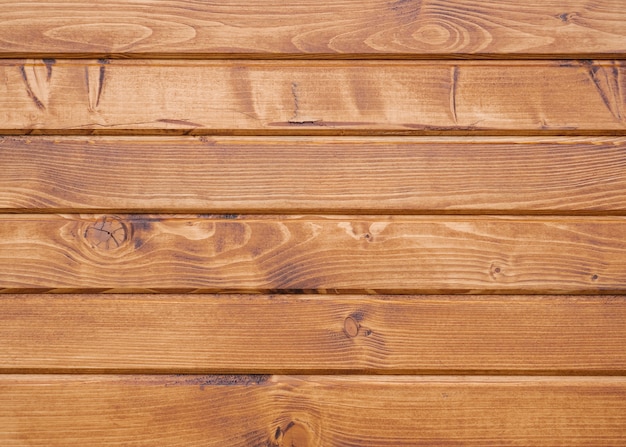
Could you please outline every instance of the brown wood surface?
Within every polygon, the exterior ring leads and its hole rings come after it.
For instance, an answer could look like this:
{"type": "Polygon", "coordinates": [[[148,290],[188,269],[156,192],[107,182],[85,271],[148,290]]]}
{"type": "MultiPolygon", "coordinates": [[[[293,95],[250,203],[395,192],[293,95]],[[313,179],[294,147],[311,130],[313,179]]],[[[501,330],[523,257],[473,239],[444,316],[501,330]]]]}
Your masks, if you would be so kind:
{"type": "Polygon", "coordinates": [[[621,135],[626,133],[626,69],[623,61],[435,61],[130,61],[118,60],[82,61],[2,60],[0,66],[0,133],[101,133],[280,134],[373,134],[377,133],[492,134],[584,134],[621,135]]]}
{"type": "Polygon", "coordinates": [[[250,57],[313,56],[336,57],[345,55],[419,57],[579,57],[623,55],[626,47],[625,10],[622,0],[530,0],[523,2],[512,0],[430,0],[403,0],[289,1],[269,0],[250,2],[241,0],[225,2],[124,0],[91,2],[80,1],[20,2],[3,0],[0,4],[0,56],[25,55],[80,57],[91,54],[154,57],[203,57],[234,55],[250,57]]]}
{"type": "Polygon", "coordinates": [[[471,213],[499,213],[624,214],[626,210],[626,139],[591,137],[482,137],[477,139],[429,137],[342,137],[152,137],[0,137],[0,209],[11,212],[129,212],[298,213],[471,213]]]}
{"type": "Polygon", "coordinates": [[[0,1],[0,446],[390,447],[395,446],[626,446],[626,5],[623,0],[390,0],[211,2],[196,0],[0,1]]]}
{"type": "Polygon", "coordinates": [[[126,216],[51,215],[3,215],[0,219],[0,272],[0,289],[41,291],[51,289],[87,291],[91,290],[238,291],[289,291],[393,293],[481,293],[613,293],[626,291],[626,220],[622,217],[535,217],[488,217],[420,216],[370,217],[362,216],[292,217],[227,215],[198,217],[130,215],[126,216]]]}
{"type": "Polygon", "coordinates": [[[0,375],[0,441],[3,446],[214,446],[227,447],[306,446],[474,446],[497,445],[522,446],[617,446],[626,443],[626,379],[622,377],[548,377],[366,376],[101,376],[0,375]]]}
{"type": "Polygon", "coordinates": [[[626,370],[626,296],[405,296],[229,295],[80,295],[0,295],[0,372],[112,373],[292,373],[322,373],[355,372],[405,374],[623,374],[626,370]]]}

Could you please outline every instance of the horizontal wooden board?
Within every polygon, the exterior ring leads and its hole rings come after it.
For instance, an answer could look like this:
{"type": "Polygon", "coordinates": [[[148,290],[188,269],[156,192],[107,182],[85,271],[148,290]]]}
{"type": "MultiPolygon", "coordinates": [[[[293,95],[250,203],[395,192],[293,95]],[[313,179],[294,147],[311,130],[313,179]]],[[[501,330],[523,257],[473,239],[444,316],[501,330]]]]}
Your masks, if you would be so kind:
{"type": "Polygon", "coordinates": [[[519,134],[626,134],[626,61],[493,61],[489,62],[359,61],[137,61],[111,60],[88,61],[6,60],[0,62],[0,133],[93,133],[286,134],[371,134],[375,133],[446,134],[514,133],[519,134]]]}
{"type": "Polygon", "coordinates": [[[477,139],[432,137],[374,138],[352,137],[55,137],[0,137],[0,209],[10,212],[134,212],[292,213],[499,213],[624,214],[626,210],[626,138],[577,137],[520,138],[482,137],[477,139]]]}
{"type": "Polygon", "coordinates": [[[484,446],[489,445],[532,446],[617,446],[626,443],[626,378],[507,377],[369,376],[101,376],[9,375],[0,377],[0,441],[3,446],[198,446],[243,447],[290,446],[484,446]]]}
{"type": "Polygon", "coordinates": [[[0,372],[181,373],[326,373],[357,372],[399,374],[623,374],[626,370],[626,296],[475,296],[365,296],[269,295],[0,295],[0,372]]]}
{"type": "Polygon", "coordinates": [[[79,290],[230,291],[288,291],[392,293],[624,293],[626,289],[626,218],[595,218],[539,217],[535,218],[427,216],[334,216],[320,217],[240,216],[234,215],[193,217],[148,215],[107,216],[47,215],[0,215],[0,289],[7,291],[79,290]]]}
{"type": "Polygon", "coordinates": [[[80,57],[88,54],[175,57],[205,57],[230,55],[275,57],[316,55],[329,57],[355,54],[361,56],[445,57],[468,55],[486,57],[546,56],[585,57],[592,55],[623,55],[626,47],[626,14],[621,0],[576,0],[560,1],[531,0],[521,3],[511,0],[445,0],[423,1],[389,0],[299,1],[265,0],[251,3],[240,0],[228,2],[121,0],[92,3],[83,1],[23,2],[4,0],[0,3],[0,55],[58,55],[80,57]]]}

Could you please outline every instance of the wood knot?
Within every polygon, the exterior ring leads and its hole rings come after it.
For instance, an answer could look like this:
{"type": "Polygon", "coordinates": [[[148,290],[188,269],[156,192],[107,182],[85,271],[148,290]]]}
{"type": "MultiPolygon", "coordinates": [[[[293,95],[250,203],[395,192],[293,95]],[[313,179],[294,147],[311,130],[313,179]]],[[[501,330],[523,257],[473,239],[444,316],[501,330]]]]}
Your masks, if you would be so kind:
{"type": "Polygon", "coordinates": [[[344,322],[344,331],[346,335],[352,338],[356,337],[359,333],[360,324],[352,317],[347,317],[344,322]]]}
{"type": "Polygon", "coordinates": [[[495,264],[493,262],[490,266],[489,270],[489,274],[493,280],[497,280],[499,275],[502,274],[502,270],[501,267],[500,267],[495,264]]]}
{"type": "Polygon", "coordinates": [[[103,250],[113,250],[120,247],[127,240],[128,234],[128,228],[120,219],[111,216],[108,216],[97,219],[95,223],[89,225],[84,232],[84,236],[86,240],[93,248],[97,248],[103,250]]]}
{"type": "Polygon", "coordinates": [[[291,421],[283,431],[278,427],[274,435],[274,445],[282,447],[305,447],[313,445],[314,437],[304,424],[291,421]]]}
{"type": "Polygon", "coordinates": [[[570,22],[575,15],[575,13],[561,13],[563,14],[559,14],[558,17],[563,23],[567,23],[570,22]]]}

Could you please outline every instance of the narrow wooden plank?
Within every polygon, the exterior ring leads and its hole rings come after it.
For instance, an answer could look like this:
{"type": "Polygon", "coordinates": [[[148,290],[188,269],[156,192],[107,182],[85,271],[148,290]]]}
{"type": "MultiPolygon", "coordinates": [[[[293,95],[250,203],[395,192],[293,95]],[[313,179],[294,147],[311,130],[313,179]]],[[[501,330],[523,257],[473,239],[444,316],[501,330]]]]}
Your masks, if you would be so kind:
{"type": "Polygon", "coordinates": [[[591,134],[614,135],[626,133],[626,61],[494,61],[490,62],[354,61],[129,61],[122,60],[68,61],[2,60],[0,66],[0,133],[101,133],[280,134],[303,134],[442,133],[591,134]]]}
{"type": "Polygon", "coordinates": [[[501,213],[529,214],[548,213],[624,214],[626,210],[626,139],[593,137],[543,138],[530,137],[511,139],[484,137],[478,139],[429,137],[378,138],[348,137],[201,137],[202,141],[192,137],[0,137],[0,208],[6,212],[141,212],[147,210],[163,212],[264,213],[501,213]]]}
{"type": "Polygon", "coordinates": [[[617,446],[626,443],[626,378],[508,377],[358,376],[103,376],[8,375],[0,377],[0,440],[3,446],[207,446],[356,446],[371,447],[432,445],[459,446],[511,445],[516,446],[617,446]]]}
{"type": "Polygon", "coordinates": [[[281,295],[82,295],[0,295],[0,372],[179,373],[289,373],[298,374],[355,372],[405,374],[623,374],[626,370],[626,296],[478,296],[474,297],[444,296],[338,296],[334,297],[281,295]]]}
{"type": "Polygon", "coordinates": [[[444,57],[468,55],[487,57],[542,57],[559,55],[572,58],[594,55],[623,55],[626,47],[626,15],[621,0],[577,0],[559,1],[531,0],[521,3],[511,0],[438,0],[428,1],[346,0],[337,3],[329,0],[316,2],[267,0],[251,3],[243,0],[224,2],[121,0],[92,3],[83,1],[23,2],[4,0],[0,4],[0,54],[5,56],[29,54],[79,57],[88,54],[175,57],[209,57],[217,55],[263,56],[267,57],[316,55],[329,57],[356,53],[361,56],[393,55],[415,57],[444,57]]]}
{"type": "Polygon", "coordinates": [[[95,290],[234,291],[288,291],[392,293],[516,293],[623,293],[626,289],[626,219],[621,217],[608,218],[541,218],[481,217],[331,216],[325,217],[201,216],[195,217],[130,215],[126,216],[60,215],[2,215],[0,219],[0,289],[41,291],[51,289],[90,291],[95,290]]]}

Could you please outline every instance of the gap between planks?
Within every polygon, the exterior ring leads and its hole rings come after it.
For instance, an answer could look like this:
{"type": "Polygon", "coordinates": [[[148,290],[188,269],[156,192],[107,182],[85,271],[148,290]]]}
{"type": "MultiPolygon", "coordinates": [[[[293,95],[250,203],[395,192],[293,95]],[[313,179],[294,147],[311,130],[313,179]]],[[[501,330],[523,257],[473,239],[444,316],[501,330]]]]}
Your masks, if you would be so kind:
{"type": "Polygon", "coordinates": [[[611,61],[621,61],[626,60],[626,54],[618,52],[594,53],[568,53],[552,54],[530,53],[508,54],[468,54],[464,53],[429,55],[420,55],[381,53],[374,54],[360,53],[333,54],[317,53],[304,54],[292,53],[268,54],[250,53],[192,53],[182,54],[142,53],[95,52],[77,53],[47,52],[34,51],[30,52],[10,52],[0,53],[0,59],[12,60],[19,59],[48,59],[73,61],[103,59],[110,60],[201,61],[219,60],[228,61],[232,60],[267,61],[345,61],[349,62],[384,61],[490,61],[498,62],[519,61],[574,61],[578,60],[611,61]]]}

